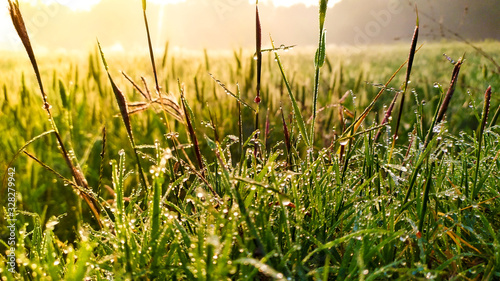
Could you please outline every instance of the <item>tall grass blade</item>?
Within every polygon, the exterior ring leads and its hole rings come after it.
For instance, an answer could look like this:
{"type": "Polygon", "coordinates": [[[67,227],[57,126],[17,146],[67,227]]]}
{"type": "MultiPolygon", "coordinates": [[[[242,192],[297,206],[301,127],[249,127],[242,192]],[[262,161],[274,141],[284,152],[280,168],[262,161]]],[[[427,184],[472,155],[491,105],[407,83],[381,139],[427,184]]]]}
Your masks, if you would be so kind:
{"type": "Polygon", "coordinates": [[[438,112],[436,120],[436,124],[439,124],[443,119],[448,108],[451,99],[454,93],[458,79],[459,72],[463,62],[464,57],[459,59],[459,60],[455,65],[453,70],[451,82],[447,92],[445,96],[438,112]]]}
{"type": "MultiPolygon", "coordinates": [[[[359,127],[371,111],[378,100],[387,89],[389,85],[395,77],[403,68],[408,62],[407,59],[392,75],[389,79],[383,86],[375,97],[365,109],[363,112],[349,127],[354,126],[354,132],[356,132],[359,127]]],[[[381,124],[387,123],[390,116],[392,112],[392,108],[390,106],[386,113],[384,119],[381,124]]],[[[394,108],[394,104],[400,92],[398,90],[395,95],[391,104],[394,108]]],[[[380,131],[376,135],[375,140],[377,140],[380,134],[380,131]]],[[[422,46],[421,46],[414,52],[418,52],[422,46]]],[[[345,131],[350,132],[351,127],[349,128],[345,131]]]]}
{"type": "Polygon", "coordinates": [[[26,50],[34,70],[39,87],[42,95],[43,103],[43,107],[48,110],[50,106],[47,101],[47,97],[46,93],[45,93],[38,66],[35,56],[28,33],[25,24],[23,17],[19,8],[19,4],[17,0],[14,2],[11,0],[9,0],[9,12],[14,26],[26,50]]]}
{"type": "MultiPolygon", "coordinates": [[[[261,89],[261,85],[262,63],[262,31],[260,19],[258,6],[258,2],[257,1],[256,8],[256,53],[257,73],[256,71],[257,76],[256,95],[254,102],[259,106],[261,99],[260,95],[261,89]]],[[[256,131],[258,128],[258,117],[256,120],[256,131]]],[[[258,109],[256,115],[258,116],[258,109]]]]}
{"type": "Polygon", "coordinates": [[[489,86],[485,92],[484,97],[484,102],[482,114],[482,119],[480,125],[477,130],[477,141],[478,141],[480,145],[482,140],[484,129],[486,126],[489,113],[490,109],[490,105],[492,92],[491,86],[489,86]]]}
{"type": "Polygon", "coordinates": [[[238,120],[238,130],[239,146],[240,158],[243,159],[244,159],[244,145],[243,126],[243,119],[241,107],[241,102],[239,101],[240,95],[241,97],[240,91],[239,84],[237,88],[238,89],[237,94],[238,101],[237,99],[238,120]]]}
{"type": "MultiPolygon", "coordinates": [[[[310,139],[306,129],[305,123],[301,112],[291,88],[290,84],[286,76],[279,54],[275,51],[275,59],[278,64],[284,82],[288,92],[288,95],[291,101],[295,118],[301,135],[307,147],[310,147],[311,145],[310,139]]],[[[273,48],[275,48],[274,42],[271,37],[271,43],[273,48]]]]}
{"type": "Polygon", "coordinates": [[[313,103],[313,115],[311,127],[311,145],[314,145],[315,132],[314,129],[316,120],[317,112],[318,95],[319,91],[320,73],[320,68],[324,65],[326,56],[326,30],[324,29],[328,0],[320,0],[319,17],[319,45],[315,57],[315,77],[313,103]]]}
{"type": "Polygon", "coordinates": [[[76,183],[66,178],[52,168],[50,167],[33,155],[26,151],[23,151],[26,155],[39,164],[44,168],[52,173],[57,177],[61,179],[66,184],[70,185],[74,188],[76,192],[87,204],[91,210],[92,213],[97,217],[94,217],[98,220],[100,228],[104,227],[100,221],[99,211],[95,206],[99,206],[97,198],[91,192],[88,186],[84,187],[77,183],[82,180],[75,178],[76,183]]]}
{"type": "Polygon", "coordinates": [[[255,109],[250,105],[241,99],[239,94],[237,95],[236,95],[231,91],[228,89],[226,85],[219,80],[215,78],[212,74],[209,73],[209,74],[214,81],[222,88],[223,88],[226,93],[234,98],[240,103],[246,107],[257,113],[259,109],[255,109]]]}
{"type": "MultiPolygon", "coordinates": [[[[382,124],[388,124],[392,114],[392,112],[397,101],[399,94],[397,91],[387,110],[381,123],[382,124]]],[[[374,141],[377,142],[381,134],[381,130],[379,130],[375,136],[374,141]]]]}
{"type": "Polygon", "coordinates": [[[419,33],[419,25],[418,10],[416,10],[417,14],[417,20],[415,29],[413,34],[411,46],[409,54],[407,71],[406,72],[402,95],[401,100],[399,111],[393,139],[391,150],[389,156],[389,162],[391,161],[392,155],[394,149],[395,143],[398,137],[402,114],[403,112],[405,103],[404,103],[408,85],[410,78],[413,62],[415,56],[419,33]]]}
{"type": "Polygon", "coordinates": [[[280,109],[283,127],[283,131],[285,140],[285,144],[287,153],[287,160],[289,167],[292,163],[291,162],[291,141],[289,132],[284,115],[282,106],[280,104],[280,109]]]}
{"type": "Polygon", "coordinates": [[[499,105],[489,125],[489,127],[495,126],[498,119],[500,115],[500,107],[499,105]]]}
{"type": "Polygon", "coordinates": [[[150,32],[147,18],[146,7],[146,0],[142,1],[143,10],[143,14],[147,36],[149,51],[153,72],[155,80],[156,91],[159,93],[161,92],[158,80],[157,73],[156,64],[155,64],[153,48],[151,40],[150,32]]]}
{"type": "Polygon", "coordinates": [[[423,229],[427,207],[429,199],[429,193],[432,186],[432,169],[429,169],[429,167],[427,167],[427,174],[426,183],[424,191],[424,195],[422,205],[421,211],[419,224],[417,229],[421,232],[423,232],[423,229]]]}
{"type": "Polygon", "coordinates": [[[212,113],[210,109],[208,109],[208,110],[211,126],[213,128],[214,134],[214,138],[216,142],[220,142],[219,134],[218,133],[218,129],[217,125],[215,121],[215,118],[212,113]]]}
{"type": "MultiPolygon", "coordinates": [[[[45,93],[38,66],[31,44],[22,15],[20,10],[18,1],[12,2],[14,1],[9,0],[9,12],[14,26],[26,50],[35,73],[42,96],[43,104],[43,108],[48,114],[50,123],[56,137],[60,151],[78,186],[82,187],[85,190],[89,190],[88,184],[84,176],[80,170],[75,167],[67,150],[63,142],[51,112],[51,106],[48,102],[46,93],[45,93]]],[[[79,193],[89,206],[93,213],[93,214],[99,225],[102,229],[99,213],[96,207],[98,203],[94,198],[90,197],[84,193],[79,193]]]]}
{"type": "Polygon", "coordinates": [[[134,138],[129,114],[128,105],[125,97],[121,90],[117,86],[114,82],[109,71],[109,67],[107,63],[99,41],[98,42],[98,46],[101,56],[102,61],[105,67],[114,95],[120,110],[121,116],[127,131],[128,137],[135,154],[137,163],[139,170],[139,175],[141,182],[145,188],[148,186],[148,183],[141,164],[139,155],[138,150],[134,138]]]}
{"type": "Polygon", "coordinates": [[[268,139],[269,141],[270,131],[270,118],[269,120],[270,109],[268,108],[267,110],[265,122],[265,129],[264,136],[265,148],[269,150],[268,139]]]}
{"type": "Polygon", "coordinates": [[[146,91],[144,91],[135,83],[131,77],[127,75],[123,70],[121,73],[133,86],[146,100],[151,100],[152,98],[147,88],[146,91]]]}
{"type": "Polygon", "coordinates": [[[186,100],[184,94],[184,88],[179,82],[179,86],[181,95],[181,99],[184,111],[184,115],[186,119],[186,125],[188,130],[189,136],[193,144],[196,157],[198,166],[199,170],[200,169],[202,176],[204,173],[204,167],[200,149],[198,140],[196,136],[192,121],[194,117],[193,113],[186,100]]]}
{"type": "Polygon", "coordinates": [[[102,185],[102,181],[104,169],[104,165],[106,150],[106,144],[107,140],[106,135],[106,127],[103,127],[102,132],[102,144],[100,156],[100,163],[99,174],[99,178],[96,195],[97,193],[97,195],[101,194],[102,185]]]}
{"type": "MultiPolygon", "coordinates": [[[[262,63],[262,31],[259,13],[258,4],[258,0],[256,3],[256,51],[257,75],[256,96],[254,101],[257,105],[257,108],[255,116],[255,126],[253,130],[258,131],[260,126],[259,123],[259,115],[261,99],[261,85],[262,63]]],[[[255,142],[254,155],[257,155],[259,151],[259,146],[255,142]]]]}
{"type": "Polygon", "coordinates": [[[477,198],[481,186],[478,186],[478,179],[479,173],[482,143],[484,131],[487,122],[489,110],[490,110],[491,92],[492,90],[490,85],[486,91],[484,97],[484,103],[481,122],[477,130],[477,141],[476,164],[475,175],[474,180],[472,196],[473,200],[477,198]]]}
{"type": "Polygon", "coordinates": [[[23,153],[30,158],[36,162],[45,169],[53,174],[58,178],[60,179],[66,184],[70,185],[81,192],[87,192],[84,190],[73,181],[65,177],[56,171],[45,163],[38,159],[37,157],[30,153],[24,150],[23,153]]]}
{"type": "Polygon", "coordinates": [[[424,147],[424,151],[419,155],[414,165],[413,164],[414,168],[410,177],[410,179],[407,192],[405,196],[405,198],[403,202],[403,206],[402,210],[404,210],[405,206],[404,206],[408,201],[412,191],[415,183],[426,158],[428,158],[428,157],[432,151],[432,148],[438,140],[435,136],[430,142],[431,146],[426,146],[424,147]]]}
{"type": "Polygon", "coordinates": [[[162,59],[162,68],[165,68],[167,62],[169,50],[169,41],[167,41],[165,46],[164,53],[162,59]]]}
{"type": "Polygon", "coordinates": [[[2,186],[7,186],[7,182],[8,174],[7,172],[9,167],[13,167],[12,166],[14,162],[21,153],[31,144],[37,140],[45,136],[56,132],[53,130],[49,130],[51,131],[47,131],[41,134],[36,136],[30,140],[25,143],[21,148],[19,148],[7,165],[6,168],[7,168],[2,181],[2,186]]]}

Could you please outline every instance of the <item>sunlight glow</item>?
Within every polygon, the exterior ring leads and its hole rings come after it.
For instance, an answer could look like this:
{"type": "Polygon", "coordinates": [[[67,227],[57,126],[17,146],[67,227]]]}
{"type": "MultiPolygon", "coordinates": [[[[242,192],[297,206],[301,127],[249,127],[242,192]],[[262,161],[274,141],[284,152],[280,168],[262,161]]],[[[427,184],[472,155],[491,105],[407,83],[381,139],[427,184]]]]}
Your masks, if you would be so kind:
{"type": "MultiPolygon", "coordinates": [[[[319,2],[319,0],[259,0],[259,2],[266,3],[272,2],[275,6],[280,6],[289,7],[293,5],[299,4],[303,4],[308,7],[313,6],[318,6],[319,2]]],[[[329,7],[331,7],[335,4],[341,1],[342,0],[330,0],[328,4],[329,7]]]]}
{"type": "Polygon", "coordinates": [[[161,4],[175,4],[184,2],[187,0],[149,0],[146,2],[150,3],[161,4]]]}
{"type": "MultiPolygon", "coordinates": [[[[78,10],[83,11],[90,11],[94,5],[98,4],[101,0],[37,0],[37,2],[48,5],[54,4],[58,5],[57,4],[69,7],[71,10],[76,11],[78,10]]],[[[19,1],[22,2],[30,2],[32,5],[34,1],[24,0],[19,1]]]]}
{"type": "MultiPolygon", "coordinates": [[[[100,0],[36,0],[39,2],[45,4],[58,4],[63,5],[68,7],[74,11],[80,10],[81,11],[91,11],[92,7],[102,1],[100,0]]],[[[259,2],[268,4],[271,3],[276,6],[289,7],[298,4],[303,4],[308,7],[313,6],[317,6],[320,0],[260,0],[259,2]]],[[[187,0],[148,0],[147,3],[164,4],[175,4],[184,2],[187,0]]],[[[342,0],[329,0],[329,7],[331,7],[342,0]]],[[[33,0],[21,0],[21,2],[29,2],[33,3],[33,0]]],[[[250,3],[255,3],[255,0],[249,0],[250,3]]]]}
{"type": "MultiPolygon", "coordinates": [[[[75,11],[79,10],[80,11],[91,11],[92,7],[102,1],[100,0],[36,0],[39,2],[47,5],[54,4],[58,4],[69,7],[71,10],[75,11]]],[[[175,4],[184,2],[187,0],[148,0],[147,3],[164,4],[175,4]]],[[[21,0],[21,2],[29,2],[33,3],[33,0],[21,0]]]]}

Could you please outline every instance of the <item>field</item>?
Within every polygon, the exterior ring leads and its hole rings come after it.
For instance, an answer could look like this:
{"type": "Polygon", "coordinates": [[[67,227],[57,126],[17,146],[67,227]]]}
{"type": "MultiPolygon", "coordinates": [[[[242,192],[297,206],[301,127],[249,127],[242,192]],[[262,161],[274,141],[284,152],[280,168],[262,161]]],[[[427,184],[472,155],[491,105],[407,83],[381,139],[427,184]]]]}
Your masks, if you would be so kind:
{"type": "Polygon", "coordinates": [[[0,221],[1,280],[249,280],[491,280],[500,279],[500,151],[499,102],[500,42],[448,42],[416,44],[405,44],[344,48],[340,47],[296,48],[280,47],[255,54],[255,50],[185,52],[166,49],[155,53],[156,76],[147,50],[141,54],[101,53],[98,47],[88,54],[45,54],[36,58],[46,98],[42,97],[29,57],[22,53],[3,53],[0,60],[0,110],[2,190],[2,215],[0,221]],[[10,203],[15,202],[15,223],[11,224],[12,212],[10,203]],[[14,255],[14,268],[8,263],[14,255]],[[15,244],[10,238],[15,231],[15,244]]]}

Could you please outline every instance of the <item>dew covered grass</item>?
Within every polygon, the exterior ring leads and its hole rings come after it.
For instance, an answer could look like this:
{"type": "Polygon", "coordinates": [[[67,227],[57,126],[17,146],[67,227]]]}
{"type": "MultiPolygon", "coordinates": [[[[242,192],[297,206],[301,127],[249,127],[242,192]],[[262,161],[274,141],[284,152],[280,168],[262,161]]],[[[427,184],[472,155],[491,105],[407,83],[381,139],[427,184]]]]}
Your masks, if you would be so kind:
{"type": "MultiPolygon", "coordinates": [[[[500,61],[499,43],[491,41],[473,43],[491,57],[487,58],[467,44],[454,42],[426,43],[417,50],[408,44],[351,48],[321,46],[321,35],[318,48],[276,48],[255,58],[255,50],[185,52],[168,49],[154,53],[155,73],[147,49],[144,54],[101,54],[98,48],[85,55],[51,54],[36,57],[50,109],[45,108],[30,60],[23,54],[9,54],[0,58],[0,88],[1,170],[16,167],[16,273],[10,273],[6,263],[9,252],[6,202],[0,221],[1,280],[239,280],[494,280],[500,278],[500,175],[498,111],[499,70],[492,61],[500,61]],[[413,66],[406,72],[408,57],[413,66]],[[259,91],[256,83],[261,69],[259,91]]],[[[8,184],[4,179],[1,198],[7,198],[8,184]]]]}

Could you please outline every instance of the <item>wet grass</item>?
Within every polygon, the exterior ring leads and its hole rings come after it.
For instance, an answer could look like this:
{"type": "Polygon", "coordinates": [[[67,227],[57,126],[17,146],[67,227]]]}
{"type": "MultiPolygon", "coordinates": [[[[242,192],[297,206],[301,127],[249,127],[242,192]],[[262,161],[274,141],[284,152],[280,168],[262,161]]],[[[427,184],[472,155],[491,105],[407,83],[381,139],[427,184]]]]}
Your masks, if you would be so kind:
{"type": "MultiPolygon", "coordinates": [[[[237,50],[228,54],[214,54],[209,50],[199,54],[177,53],[167,49],[155,59],[151,52],[143,55],[116,55],[96,50],[85,57],[43,56],[36,59],[46,94],[43,99],[27,58],[15,55],[0,61],[1,74],[5,76],[0,97],[2,128],[1,170],[16,167],[17,209],[16,274],[7,273],[8,231],[3,208],[0,275],[6,280],[21,278],[29,280],[104,280],[341,280],[500,279],[500,243],[499,128],[495,123],[498,116],[500,79],[490,58],[499,60],[498,41],[474,44],[491,57],[486,58],[464,43],[429,43],[418,49],[416,42],[394,46],[373,46],[353,49],[325,48],[322,28],[318,49],[256,46],[262,53],[254,60],[255,50],[237,50]],[[47,99],[52,107],[49,115],[42,106],[47,99]],[[406,97],[404,102],[397,102],[397,95],[406,97]]],[[[320,9],[320,21],[326,18],[320,9]]]]}

